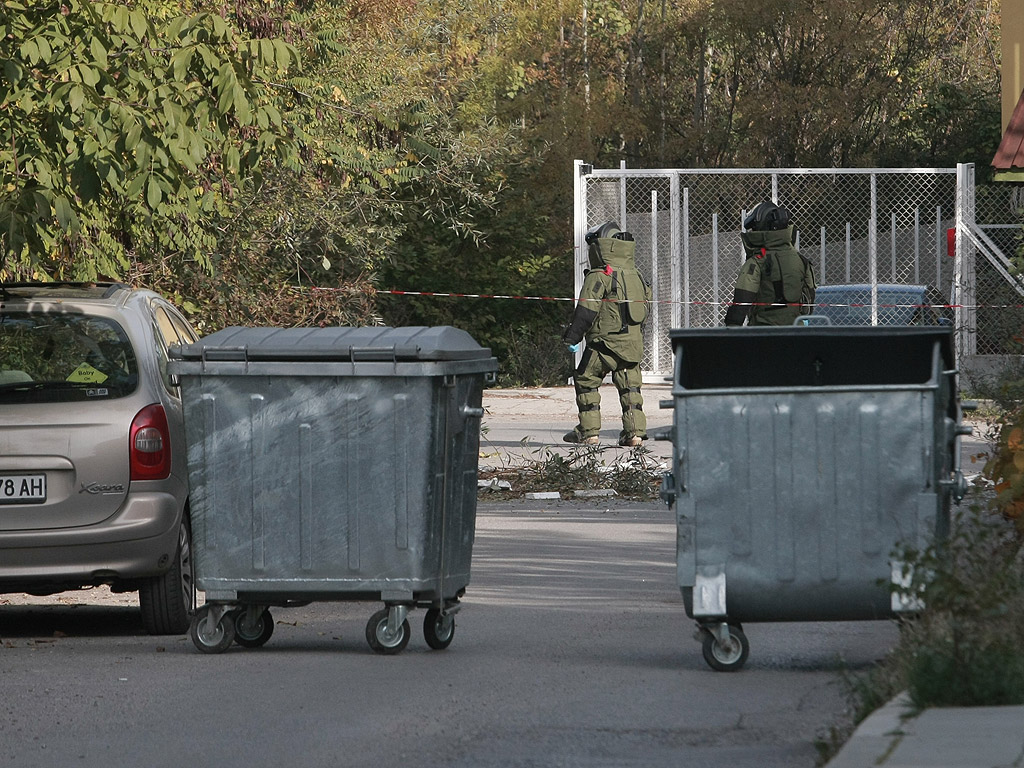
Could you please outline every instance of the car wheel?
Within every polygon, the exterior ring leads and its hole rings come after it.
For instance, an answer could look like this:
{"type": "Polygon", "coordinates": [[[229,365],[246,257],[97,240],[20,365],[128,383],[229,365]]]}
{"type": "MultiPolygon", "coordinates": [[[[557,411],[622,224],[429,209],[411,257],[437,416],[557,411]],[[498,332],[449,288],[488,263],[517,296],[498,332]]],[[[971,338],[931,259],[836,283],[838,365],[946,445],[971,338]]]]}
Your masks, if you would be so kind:
{"type": "Polygon", "coordinates": [[[186,516],[182,521],[179,531],[179,540],[173,563],[167,572],[144,583],[139,590],[140,605],[144,627],[148,633],[156,635],[187,633],[196,609],[196,589],[190,525],[186,516]]]}

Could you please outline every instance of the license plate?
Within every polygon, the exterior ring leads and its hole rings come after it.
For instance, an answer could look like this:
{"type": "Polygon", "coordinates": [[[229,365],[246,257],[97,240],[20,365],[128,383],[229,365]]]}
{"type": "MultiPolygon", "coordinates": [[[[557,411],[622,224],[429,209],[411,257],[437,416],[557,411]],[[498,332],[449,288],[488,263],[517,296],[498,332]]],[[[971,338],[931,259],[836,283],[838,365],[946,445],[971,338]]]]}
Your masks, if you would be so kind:
{"type": "Polygon", "coordinates": [[[30,474],[28,475],[0,475],[0,504],[27,503],[42,503],[46,501],[46,474],[30,474]]]}

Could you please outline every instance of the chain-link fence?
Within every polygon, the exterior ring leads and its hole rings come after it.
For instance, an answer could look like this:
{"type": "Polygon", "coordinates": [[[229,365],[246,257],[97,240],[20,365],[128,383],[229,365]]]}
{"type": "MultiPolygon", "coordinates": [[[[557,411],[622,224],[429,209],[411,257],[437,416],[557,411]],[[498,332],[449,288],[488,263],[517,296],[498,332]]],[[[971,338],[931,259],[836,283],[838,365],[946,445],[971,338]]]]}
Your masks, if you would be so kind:
{"type": "Polygon", "coordinates": [[[576,286],[578,291],[589,262],[583,234],[593,225],[612,219],[635,237],[638,269],[653,283],[654,307],[646,328],[644,371],[657,378],[671,371],[672,352],[668,334],[671,328],[721,326],[744,254],[740,238],[742,218],[761,201],[770,200],[789,209],[798,228],[798,249],[814,263],[819,285],[866,284],[874,298],[873,316],[879,324],[896,321],[896,308],[880,305],[870,286],[908,284],[929,286],[929,295],[947,305],[970,305],[956,312],[958,350],[963,354],[1005,354],[1013,352],[1011,328],[1020,334],[1022,295],[1002,252],[1021,231],[1011,220],[1012,194],[986,190],[977,208],[984,211],[982,228],[973,227],[975,204],[973,166],[931,169],[801,169],[601,170],[576,162],[576,286]],[[959,226],[976,234],[953,239],[949,231],[959,226]]]}
{"type": "Polygon", "coordinates": [[[1024,192],[1021,187],[1007,184],[991,184],[975,187],[973,166],[962,167],[965,191],[969,194],[965,212],[967,235],[963,240],[963,255],[966,293],[973,289],[973,302],[966,297],[963,303],[978,305],[975,312],[964,312],[960,325],[964,354],[971,356],[992,356],[1019,355],[1023,352],[1024,317],[1024,286],[1010,260],[1021,254],[1024,192]]]}

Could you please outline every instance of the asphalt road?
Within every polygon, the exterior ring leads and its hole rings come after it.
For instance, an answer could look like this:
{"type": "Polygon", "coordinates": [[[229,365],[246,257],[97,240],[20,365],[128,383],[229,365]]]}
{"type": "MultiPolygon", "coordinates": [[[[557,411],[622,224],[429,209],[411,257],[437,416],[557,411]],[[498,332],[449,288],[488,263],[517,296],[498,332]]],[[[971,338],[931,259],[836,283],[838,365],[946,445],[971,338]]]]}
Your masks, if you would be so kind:
{"type": "MultiPolygon", "coordinates": [[[[424,611],[412,612],[413,641],[397,656],[378,656],[367,647],[363,627],[378,603],[320,602],[301,608],[275,609],[275,634],[262,649],[232,648],[220,655],[201,654],[186,637],[150,637],[143,633],[134,597],[111,595],[104,590],[45,598],[0,595],[0,764],[20,768],[71,766],[90,768],[210,766],[372,768],[406,764],[424,768],[665,767],[813,768],[818,755],[814,743],[847,718],[845,677],[882,657],[896,639],[891,622],[747,624],[751,656],[740,673],[715,673],[705,664],[674,579],[674,517],[661,503],[601,502],[480,502],[472,576],[451,648],[431,652],[419,630],[424,611]]],[[[575,421],[570,389],[486,393],[481,466],[501,464],[564,448],[558,439],[575,421]]],[[[671,412],[653,407],[669,390],[645,387],[652,427],[671,423],[671,412]]],[[[603,442],[613,444],[619,426],[606,418],[603,442]]],[[[650,443],[654,455],[671,456],[670,443],[650,443]]]]}
{"type": "Polygon", "coordinates": [[[741,673],[716,673],[707,668],[684,613],[673,569],[674,524],[662,505],[617,502],[597,507],[573,503],[481,503],[472,577],[451,648],[429,651],[420,631],[423,611],[412,612],[413,640],[400,656],[376,656],[365,643],[364,625],[378,604],[322,602],[300,608],[275,610],[275,635],[260,649],[233,647],[221,655],[200,654],[186,637],[147,637],[130,600],[104,594],[27,599],[0,607],[0,765],[20,768],[153,766],[372,766],[408,764],[424,767],[523,768],[538,766],[734,766],[794,768],[815,766],[815,740],[842,718],[846,703],[841,676],[879,659],[896,637],[890,623],[747,625],[751,658],[741,673]]]}

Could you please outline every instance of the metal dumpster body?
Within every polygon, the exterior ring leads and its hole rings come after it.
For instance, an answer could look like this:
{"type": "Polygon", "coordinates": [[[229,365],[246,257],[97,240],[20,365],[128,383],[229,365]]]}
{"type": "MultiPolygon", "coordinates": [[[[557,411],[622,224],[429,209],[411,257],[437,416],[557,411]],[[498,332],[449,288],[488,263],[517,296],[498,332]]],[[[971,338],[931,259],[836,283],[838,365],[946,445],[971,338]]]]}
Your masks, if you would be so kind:
{"type": "Polygon", "coordinates": [[[675,508],[677,523],[677,572],[687,614],[699,622],[709,664],[717,669],[739,668],[746,659],[746,649],[735,645],[744,621],[862,620],[889,617],[897,610],[889,585],[902,566],[891,559],[898,545],[920,547],[948,530],[951,499],[962,496],[958,441],[963,433],[950,331],[934,328],[867,328],[812,326],[671,331],[675,360],[672,408],[673,465],[665,480],[663,495],[675,508]],[[730,643],[731,655],[714,646],[718,641],[730,643]]]}
{"type": "MultiPolygon", "coordinates": [[[[448,327],[418,328],[228,328],[172,353],[169,371],[180,383],[184,404],[197,584],[212,607],[193,623],[193,639],[201,650],[215,652],[227,647],[217,629],[230,633],[242,621],[269,623],[268,606],[320,600],[383,600],[392,636],[401,631],[408,608],[430,605],[446,633],[469,580],[476,508],[476,485],[483,383],[496,369],[495,359],[462,330],[448,327]]],[[[378,643],[368,624],[367,637],[375,651],[395,652],[389,637],[378,643]]]]}

